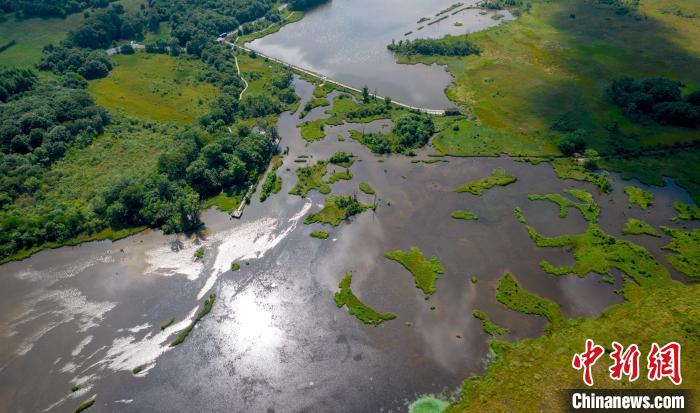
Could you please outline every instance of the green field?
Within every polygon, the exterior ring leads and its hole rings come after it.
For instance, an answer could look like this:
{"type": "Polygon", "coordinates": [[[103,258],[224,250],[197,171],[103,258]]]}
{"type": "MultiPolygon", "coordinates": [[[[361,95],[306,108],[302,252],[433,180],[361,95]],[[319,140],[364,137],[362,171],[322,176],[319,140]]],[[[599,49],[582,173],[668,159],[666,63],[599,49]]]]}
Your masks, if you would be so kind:
{"type": "Polygon", "coordinates": [[[107,77],[90,83],[89,89],[96,102],[110,110],[121,111],[140,118],[162,121],[174,121],[180,123],[190,123],[209,109],[209,103],[217,94],[216,88],[210,84],[197,80],[197,76],[205,70],[205,65],[197,61],[163,55],[137,53],[133,55],[117,55],[112,57],[116,66],[107,77]]]}
{"type": "Polygon", "coordinates": [[[7,14],[5,22],[0,23],[0,44],[5,44],[14,39],[17,43],[13,46],[0,53],[0,64],[19,67],[32,67],[41,60],[42,48],[46,45],[59,42],[64,39],[69,30],[76,27],[83,19],[82,14],[74,14],[65,19],[55,18],[33,18],[17,21],[12,14],[7,14]]]}

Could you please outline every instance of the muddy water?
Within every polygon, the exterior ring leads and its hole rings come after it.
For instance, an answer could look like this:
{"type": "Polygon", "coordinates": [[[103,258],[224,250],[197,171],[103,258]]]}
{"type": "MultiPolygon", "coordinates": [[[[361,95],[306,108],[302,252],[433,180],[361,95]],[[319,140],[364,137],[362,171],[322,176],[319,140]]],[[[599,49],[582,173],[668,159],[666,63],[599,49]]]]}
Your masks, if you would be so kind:
{"type": "Polygon", "coordinates": [[[476,0],[465,0],[463,6],[437,17],[438,13],[456,3],[456,0],[354,0],[334,0],[309,12],[301,21],[285,26],[278,32],[256,40],[247,45],[253,49],[292,64],[308,69],[361,89],[365,85],[382,96],[389,96],[404,103],[419,107],[441,109],[453,106],[445,96],[444,89],[451,83],[451,77],[444,67],[436,65],[397,65],[393,55],[385,48],[393,40],[433,37],[438,38],[448,34],[465,34],[486,28],[513,18],[507,11],[498,12],[505,17],[498,20],[492,18],[497,12],[489,11],[482,14],[476,9],[462,10],[468,6],[476,4],[476,0]],[[444,16],[448,18],[430,25],[430,21],[435,21],[444,16]],[[416,23],[423,17],[430,18],[428,22],[416,23]]]}
{"type": "MultiPolygon", "coordinates": [[[[533,226],[546,236],[584,231],[586,224],[575,210],[562,220],[554,203],[527,201],[529,193],[552,193],[575,187],[595,192],[589,184],[557,179],[549,166],[518,163],[505,158],[446,158],[449,163],[416,164],[404,156],[376,157],[355,141],[336,139],[353,127],[373,131],[390,128],[390,121],[327,128],[327,139],[309,145],[299,137],[297,114],[283,114],[277,127],[290,151],[279,171],[284,181],[282,192],[260,204],[255,196],[240,222],[212,209],[203,215],[208,229],[194,238],[168,236],[153,230],[116,242],[97,242],[38,253],[29,259],[0,266],[0,412],[71,411],[82,400],[97,395],[94,411],[192,412],[205,406],[211,411],[314,412],[406,411],[406,402],[421,394],[454,390],[469,374],[482,373],[488,348],[487,337],[470,313],[478,308],[512,331],[509,340],[542,334],[543,319],[510,311],[494,301],[495,286],[505,271],[513,272],[525,288],[559,303],[568,316],[593,316],[622,299],[614,291],[622,286],[602,283],[598,274],[584,278],[547,276],[537,265],[543,257],[560,266],[574,261],[568,252],[536,248],[512,212],[518,205],[533,226]],[[359,158],[351,168],[354,179],[333,184],[333,193],[355,193],[367,203],[376,199],[357,190],[358,182],[366,181],[376,189],[379,208],[329,230],[331,238],[322,242],[307,235],[321,225],[304,226],[302,217],[320,208],[324,197],[313,191],[307,199],[286,195],[296,181],[294,159],[305,154],[313,161],[327,158],[337,150],[352,152],[359,158]],[[441,259],[447,273],[437,281],[437,293],[427,302],[415,287],[411,275],[398,264],[383,258],[385,251],[415,246],[441,259]],[[378,327],[365,326],[333,303],[333,294],[343,274],[353,271],[353,289],[362,300],[382,311],[393,311],[399,317],[378,327]],[[518,183],[489,190],[481,197],[455,193],[453,188],[485,175],[498,166],[519,177],[518,183]],[[212,311],[194,330],[185,343],[173,349],[168,346],[175,334],[190,322],[199,303],[212,291],[219,295],[212,311]],[[477,221],[454,221],[449,215],[456,209],[470,209],[481,218],[477,221]],[[207,250],[203,262],[193,262],[194,251],[202,245],[207,250]],[[161,332],[159,324],[173,317],[175,326],[161,332]],[[239,272],[229,272],[231,261],[242,264],[239,272]],[[71,394],[70,383],[79,383],[81,389],[71,394]],[[145,369],[136,376],[130,371],[139,365],[145,369]]],[[[628,206],[619,179],[612,195],[595,195],[602,208],[601,227],[617,236],[628,216],[645,219],[655,225],[670,224],[673,199],[689,200],[687,195],[671,183],[665,188],[648,188],[657,198],[649,213],[628,206]]],[[[626,237],[645,246],[667,266],[660,249],[668,238],[626,237]]],[[[310,97],[313,86],[296,78],[295,85],[305,101],[310,97]]],[[[324,116],[320,109],[308,116],[324,116]]]]}

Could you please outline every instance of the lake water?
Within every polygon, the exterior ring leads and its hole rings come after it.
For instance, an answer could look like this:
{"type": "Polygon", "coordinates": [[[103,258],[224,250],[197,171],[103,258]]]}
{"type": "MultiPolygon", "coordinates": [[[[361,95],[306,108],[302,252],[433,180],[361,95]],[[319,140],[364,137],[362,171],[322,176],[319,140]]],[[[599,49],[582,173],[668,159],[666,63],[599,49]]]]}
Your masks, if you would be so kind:
{"type": "Polygon", "coordinates": [[[385,47],[393,40],[421,37],[439,38],[447,34],[463,34],[483,29],[512,18],[509,13],[501,11],[503,18],[499,20],[491,19],[496,12],[481,13],[476,9],[460,10],[475,4],[476,0],[463,1],[464,5],[438,17],[436,15],[456,2],[452,0],[334,0],[309,12],[301,21],[284,26],[280,31],[249,43],[248,47],[265,54],[327,76],[360,89],[365,85],[382,96],[389,96],[404,103],[419,107],[434,109],[443,109],[454,106],[445,96],[444,91],[451,83],[451,76],[442,65],[397,65],[392,53],[385,47]],[[427,24],[443,16],[450,17],[431,25],[427,24]],[[418,24],[419,20],[424,17],[432,20],[418,24]]]}
{"type": "MultiPolygon", "coordinates": [[[[423,394],[454,391],[465,377],[483,372],[489,340],[471,311],[482,309],[497,323],[512,330],[507,340],[542,335],[543,318],[512,312],[495,301],[495,286],[505,271],[512,271],[526,289],[558,302],[567,316],[595,315],[622,298],[614,292],[622,286],[602,283],[599,275],[555,277],[546,275],[537,264],[543,258],[561,266],[574,260],[565,250],[536,248],[512,212],[519,205],[530,223],[545,235],[582,232],[587,225],[576,211],[560,220],[555,204],[527,201],[529,193],[552,193],[575,187],[596,193],[593,185],[557,179],[549,165],[532,166],[505,158],[447,158],[447,163],[417,164],[402,156],[376,157],[352,139],[338,140],[352,125],[329,126],[327,139],[309,145],[300,138],[298,114],[285,113],[278,124],[283,146],[291,148],[279,172],[283,179],[283,191],[260,204],[257,193],[239,221],[211,209],[203,214],[207,229],[195,239],[149,231],[115,242],[106,241],[43,251],[26,260],[0,265],[0,412],[72,411],[79,402],[96,395],[95,411],[153,412],[229,411],[270,412],[405,412],[406,402],[423,394]],[[374,198],[357,191],[358,182],[369,182],[377,192],[378,208],[329,230],[331,238],[322,242],[308,235],[322,226],[302,224],[304,216],[320,208],[325,197],[314,191],[306,199],[286,194],[296,182],[294,159],[307,154],[312,161],[327,159],[338,149],[354,153],[358,159],[351,168],[354,179],[333,184],[334,194],[357,194],[367,203],[374,198]],[[385,251],[413,247],[440,258],[446,270],[432,299],[426,302],[405,268],[382,257],[385,251]],[[353,270],[352,288],[360,298],[381,311],[393,311],[399,317],[378,327],[366,326],[334,304],[333,295],[342,276],[353,270]],[[484,176],[498,166],[519,177],[516,184],[491,189],[481,197],[453,192],[457,186],[484,176]],[[188,324],[201,301],[213,291],[219,294],[212,311],[179,347],[168,347],[177,332],[188,324]],[[456,221],[449,216],[456,209],[470,209],[481,218],[477,221],[456,221]],[[202,245],[207,250],[202,262],[193,262],[194,251],[202,245]],[[175,317],[175,325],[162,332],[158,324],[175,317]],[[241,263],[241,271],[230,272],[231,261],[241,263]],[[79,383],[82,389],[71,394],[71,383],[79,383]],[[130,371],[137,366],[146,367],[136,376],[130,371]]],[[[612,195],[594,195],[602,208],[601,227],[618,236],[626,217],[643,218],[654,226],[671,224],[673,199],[689,200],[687,194],[671,183],[665,188],[647,187],[657,198],[649,213],[629,208],[619,179],[612,195]]],[[[668,238],[622,237],[645,246],[668,268],[662,249],[668,238]]],[[[304,102],[312,96],[313,85],[295,78],[295,85],[304,102]]],[[[390,127],[390,121],[377,121],[361,128],[376,131],[390,127]]],[[[325,116],[317,108],[308,117],[325,116]]]]}

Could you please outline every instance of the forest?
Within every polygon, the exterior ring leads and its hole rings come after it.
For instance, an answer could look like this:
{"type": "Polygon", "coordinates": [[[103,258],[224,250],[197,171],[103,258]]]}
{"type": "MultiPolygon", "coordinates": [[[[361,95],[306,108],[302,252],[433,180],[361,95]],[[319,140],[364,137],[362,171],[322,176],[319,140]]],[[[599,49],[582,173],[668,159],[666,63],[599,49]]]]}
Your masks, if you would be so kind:
{"type": "MultiPolygon", "coordinates": [[[[263,173],[273,153],[269,138],[276,135],[275,126],[259,118],[280,113],[284,105],[298,100],[291,87],[291,74],[277,78],[270,85],[270,93],[249,96],[237,101],[244,84],[236,70],[232,50],[213,41],[219,34],[272,12],[273,1],[206,1],[194,5],[184,1],[155,1],[129,12],[120,4],[106,3],[91,11],[60,43],[46,46],[37,68],[51,76],[41,76],[32,69],[0,68],[0,101],[5,102],[0,113],[0,221],[0,261],[23,251],[32,251],[44,245],[57,245],[107,230],[127,229],[146,226],[162,228],[166,232],[193,231],[201,225],[199,214],[203,200],[222,192],[239,193],[263,173]],[[142,40],[147,33],[159,31],[161,24],[168,22],[172,38],[159,46],[148,47],[150,53],[168,53],[181,59],[197,59],[205,63],[205,70],[198,74],[202,81],[215,85],[220,94],[211,103],[208,111],[190,126],[178,127],[133,121],[120,115],[114,116],[95,103],[86,89],[89,81],[107,76],[114,66],[104,50],[126,40],[142,40]],[[88,195],[79,202],[51,192],[58,176],[51,169],[67,155],[76,156],[103,133],[132,135],[158,133],[175,133],[172,142],[158,158],[156,168],[147,173],[111,172],[112,178],[91,188],[88,195]],[[225,126],[250,118],[256,132],[244,124],[232,132],[225,126]]],[[[71,2],[48,2],[46,11],[40,12],[28,1],[3,3],[4,10],[15,11],[17,18],[44,13],[55,15],[83,10],[71,2]]]]}
{"type": "Polygon", "coordinates": [[[399,40],[399,42],[392,41],[387,47],[391,51],[399,54],[410,55],[441,56],[460,56],[477,55],[481,52],[477,46],[465,39],[456,39],[449,35],[439,39],[426,39],[404,40],[399,40]]]}

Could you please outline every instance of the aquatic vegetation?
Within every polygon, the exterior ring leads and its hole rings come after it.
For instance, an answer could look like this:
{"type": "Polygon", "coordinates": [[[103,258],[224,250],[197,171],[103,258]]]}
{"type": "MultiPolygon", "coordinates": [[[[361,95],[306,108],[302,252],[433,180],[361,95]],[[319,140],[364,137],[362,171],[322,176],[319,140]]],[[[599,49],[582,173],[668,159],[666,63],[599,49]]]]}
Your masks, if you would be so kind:
{"type": "Polygon", "coordinates": [[[651,193],[647,191],[637,187],[630,185],[624,186],[624,191],[628,197],[629,206],[631,207],[634,204],[638,204],[644,211],[653,203],[654,197],[651,193]]]}
{"type": "Polygon", "coordinates": [[[478,310],[474,310],[472,314],[473,316],[481,321],[484,332],[492,336],[499,335],[504,335],[510,332],[509,330],[503,327],[499,326],[490,320],[487,314],[483,312],[478,310]]]}
{"type": "Polygon", "coordinates": [[[132,369],[132,373],[134,374],[138,374],[139,373],[143,370],[145,366],[144,365],[140,365],[132,369]]]}
{"type": "Polygon", "coordinates": [[[680,213],[672,219],[676,220],[700,220],[700,207],[692,205],[686,204],[680,201],[674,201],[674,208],[680,213]]]}
{"type": "Polygon", "coordinates": [[[92,398],[94,399],[87,400],[83,402],[79,405],[76,408],[73,413],[79,413],[84,411],[93,406],[96,400],[96,399],[92,398]]]}
{"type": "Polygon", "coordinates": [[[552,237],[545,237],[536,232],[532,227],[528,225],[520,210],[516,209],[516,215],[519,221],[524,224],[528,233],[537,246],[553,248],[557,247],[570,249],[573,253],[576,263],[572,266],[555,267],[543,260],[540,264],[543,269],[552,275],[576,274],[581,277],[593,272],[604,275],[609,274],[611,268],[616,268],[625,273],[641,285],[656,284],[661,281],[668,279],[669,275],[667,270],[657,262],[649,252],[642,247],[627,241],[618,239],[605,233],[598,225],[591,223],[583,234],[567,235],[552,237]]]}
{"type": "Polygon", "coordinates": [[[517,178],[506,173],[505,169],[501,168],[497,168],[492,171],[491,175],[481,179],[476,180],[472,182],[459,187],[456,191],[459,192],[468,192],[474,195],[482,195],[487,190],[495,186],[505,186],[517,181],[517,178]]]}
{"type": "Polygon", "coordinates": [[[360,182],[362,183],[359,183],[359,188],[363,193],[371,195],[375,194],[375,190],[371,187],[369,183],[364,182],[360,182]]]}
{"type": "Polygon", "coordinates": [[[497,289],[496,300],[510,309],[521,313],[539,315],[545,317],[549,323],[547,330],[549,331],[557,329],[564,321],[564,317],[558,304],[552,301],[537,296],[528,292],[521,288],[512,274],[506,273],[500,281],[497,289]]]}
{"type": "Polygon", "coordinates": [[[160,329],[163,330],[164,330],[170,326],[175,322],[175,318],[170,318],[170,319],[160,324],[160,329]]]}
{"type": "Polygon", "coordinates": [[[299,168],[295,171],[298,177],[298,181],[289,193],[293,195],[297,195],[305,198],[309,191],[320,188],[323,184],[323,179],[327,171],[327,161],[320,160],[315,165],[299,168]]]}
{"type": "Polygon", "coordinates": [[[656,237],[660,237],[661,235],[654,227],[644,221],[633,218],[629,218],[625,224],[622,233],[625,235],[648,235],[656,237]]]}
{"type": "Polygon", "coordinates": [[[550,161],[550,162],[557,176],[562,179],[571,179],[581,181],[589,182],[598,187],[600,191],[607,193],[612,192],[612,181],[608,173],[604,172],[593,172],[587,169],[573,159],[569,158],[556,158],[550,161]]]}
{"type": "Polygon", "coordinates": [[[320,239],[324,239],[324,240],[329,238],[329,233],[325,231],[314,231],[310,233],[310,235],[311,237],[320,239]]]}
{"type": "Polygon", "coordinates": [[[334,295],[335,302],[338,308],[342,308],[343,306],[347,306],[349,313],[354,316],[365,324],[378,325],[385,321],[395,319],[396,315],[392,313],[382,313],[375,310],[361,301],[353,292],[351,288],[352,274],[346,274],[339,284],[339,291],[334,295]]]}
{"type": "Polygon", "coordinates": [[[594,200],[591,194],[583,190],[577,189],[564,190],[582,202],[575,202],[559,194],[548,194],[544,195],[536,194],[527,195],[529,200],[548,200],[558,205],[560,209],[559,217],[563,218],[567,217],[570,208],[575,208],[579,210],[583,216],[585,220],[591,223],[595,223],[600,212],[600,208],[594,200]]]}
{"type": "Polygon", "coordinates": [[[231,271],[234,272],[239,271],[241,267],[240,264],[234,262],[234,263],[231,264],[231,271]]]}
{"type": "Polygon", "coordinates": [[[478,281],[478,279],[476,275],[473,275],[470,277],[470,281],[472,284],[476,284],[478,281]]]}
{"type": "Polygon", "coordinates": [[[446,410],[449,405],[449,403],[443,400],[437,398],[433,396],[428,395],[420,398],[409,405],[408,409],[409,413],[442,413],[446,410]]]}
{"type": "Polygon", "coordinates": [[[272,194],[276,194],[281,190],[282,186],[282,178],[279,177],[276,172],[283,163],[282,158],[276,157],[273,161],[273,165],[271,169],[268,173],[265,179],[261,189],[260,196],[260,201],[263,202],[272,194]]]}
{"type": "Polygon", "coordinates": [[[73,393],[80,389],[80,387],[78,385],[74,384],[72,385],[71,385],[70,389],[72,393],[73,393]]]}
{"type": "Polygon", "coordinates": [[[478,220],[478,216],[474,213],[470,211],[466,210],[457,210],[457,211],[452,212],[451,217],[455,219],[472,220],[478,220]]]}
{"type": "Polygon", "coordinates": [[[666,255],[666,258],[674,268],[689,278],[695,280],[700,279],[700,229],[695,229],[691,231],[685,231],[667,227],[660,228],[671,237],[669,244],[662,248],[677,253],[666,255]]]}
{"type": "Polygon", "coordinates": [[[171,342],[170,347],[174,347],[180,344],[182,344],[198,322],[211,311],[213,305],[216,298],[216,294],[212,293],[205,301],[202,307],[198,313],[193,321],[183,330],[179,333],[173,342],[171,342]]]}
{"type": "Polygon", "coordinates": [[[299,115],[300,119],[305,117],[310,111],[317,107],[328,106],[331,104],[327,99],[323,98],[314,98],[307,101],[307,102],[302,110],[299,115]]]}
{"type": "Polygon", "coordinates": [[[204,247],[200,247],[195,251],[194,255],[194,259],[195,261],[199,261],[203,259],[205,255],[205,249],[204,247]]]}
{"type": "Polygon", "coordinates": [[[437,257],[433,256],[428,260],[426,260],[421,250],[416,247],[412,247],[405,251],[399,250],[389,251],[383,255],[388,259],[393,260],[404,266],[413,276],[415,280],[416,287],[423,291],[426,297],[435,293],[436,289],[435,285],[437,280],[444,272],[442,265],[437,257]]]}
{"type": "Polygon", "coordinates": [[[342,151],[340,151],[335,153],[330,157],[329,162],[336,165],[348,168],[354,163],[353,155],[342,151]]]}
{"type": "Polygon", "coordinates": [[[304,219],[304,224],[322,223],[323,224],[335,226],[339,225],[342,221],[365,211],[374,206],[364,204],[357,200],[356,196],[344,196],[328,195],[325,200],[325,204],[321,211],[311,214],[304,219]]]}

